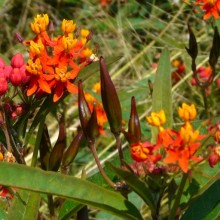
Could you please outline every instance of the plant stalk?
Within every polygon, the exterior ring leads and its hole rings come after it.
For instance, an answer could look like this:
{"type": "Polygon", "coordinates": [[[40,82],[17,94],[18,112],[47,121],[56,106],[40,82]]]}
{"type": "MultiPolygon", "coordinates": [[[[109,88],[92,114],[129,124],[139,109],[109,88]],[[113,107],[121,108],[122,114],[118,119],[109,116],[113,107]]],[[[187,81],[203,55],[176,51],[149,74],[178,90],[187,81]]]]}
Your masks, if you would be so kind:
{"type": "Polygon", "coordinates": [[[96,163],[99,170],[101,174],[105,180],[111,187],[115,188],[115,183],[113,182],[112,181],[106,174],[100,163],[97,153],[95,146],[96,145],[92,142],[89,142],[89,146],[91,150],[96,163]]]}
{"type": "Polygon", "coordinates": [[[179,207],[180,200],[183,193],[184,188],[188,177],[188,173],[184,173],[182,177],[181,182],[178,189],[175,199],[174,203],[171,210],[170,214],[168,218],[168,220],[175,220],[176,215],[178,207],[179,207]]]}

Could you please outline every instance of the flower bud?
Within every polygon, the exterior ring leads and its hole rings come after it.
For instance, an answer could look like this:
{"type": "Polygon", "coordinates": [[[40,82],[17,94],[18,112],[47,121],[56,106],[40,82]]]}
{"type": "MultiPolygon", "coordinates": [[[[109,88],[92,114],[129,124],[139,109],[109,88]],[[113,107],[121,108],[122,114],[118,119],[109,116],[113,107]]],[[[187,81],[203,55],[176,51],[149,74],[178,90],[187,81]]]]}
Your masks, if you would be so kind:
{"type": "Polygon", "coordinates": [[[0,96],[5,94],[8,88],[8,85],[7,81],[4,77],[0,77],[0,96]]]}
{"type": "Polygon", "coordinates": [[[141,139],[141,130],[140,123],[136,108],[136,103],[134,95],[131,100],[131,108],[130,117],[128,125],[128,133],[132,135],[134,138],[135,139],[131,141],[134,143],[136,143],[140,141],[141,139]]]}
{"type": "Polygon", "coordinates": [[[17,68],[14,68],[11,72],[9,78],[9,79],[12,84],[12,85],[17,86],[19,86],[22,82],[22,78],[20,72],[21,71],[17,68]]]}
{"type": "Polygon", "coordinates": [[[86,133],[86,130],[87,124],[91,117],[91,112],[88,104],[85,98],[84,92],[83,91],[82,82],[81,79],[78,83],[78,105],[79,117],[83,131],[86,133]]]}
{"type": "Polygon", "coordinates": [[[22,54],[18,53],[14,55],[11,60],[11,66],[14,68],[21,68],[24,64],[24,59],[22,54]]]}
{"type": "Polygon", "coordinates": [[[59,135],[57,141],[54,146],[50,155],[49,162],[49,170],[56,171],[59,169],[62,159],[63,153],[66,147],[66,139],[65,124],[64,117],[62,116],[59,122],[59,135]]]}
{"type": "Polygon", "coordinates": [[[100,57],[99,61],[100,63],[101,83],[101,94],[103,106],[107,116],[111,130],[112,133],[116,135],[120,134],[122,123],[121,125],[122,120],[122,116],[121,107],[117,93],[108,71],[103,57],[100,57]]]}
{"type": "Polygon", "coordinates": [[[98,135],[99,133],[98,126],[97,115],[96,108],[96,104],[94,104],[93,107],[93,111],[89,120],[86,126],[85,132],[84,132],[89,142],[94,143],[95,139],[98,135]]]}
{"type": "Polygon", "coordinates": [[[80,130],[77,134],[72,141],[70,145],[65,151],[63,155],[62,162],[62,167],[66,167],[70,165],[75,158],[77,154],[81,143],[84,137],[84,134],[82,130],[80,130]]]}

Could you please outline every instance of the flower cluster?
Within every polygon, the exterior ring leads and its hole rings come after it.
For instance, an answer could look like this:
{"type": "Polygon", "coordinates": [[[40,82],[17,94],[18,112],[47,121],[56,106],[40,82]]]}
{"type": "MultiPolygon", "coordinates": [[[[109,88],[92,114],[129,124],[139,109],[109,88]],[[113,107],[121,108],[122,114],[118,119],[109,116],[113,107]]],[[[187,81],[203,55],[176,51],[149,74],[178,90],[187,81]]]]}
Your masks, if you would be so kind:
{"type": "Polygon", "coordinates": [[[33,23],[31,23],[31,29],[36,35],[34,39],[21,42],[25,45],[29,46],[29,58],[27,62],[26,70],[30,79],[28,83],[27,94],[29,96],[36,94],[46,93],[47,94],[53,94],[53,101],[56,102],[61,98],[66,90],[70,93],[75,93],[78,91],[76,86],[73,83],[80,70],[88,64],[92,62],[90,58],[92,51],[89,47],[89,44],[91,36],[91,31],[84,29],[76,29],[76,24],[71,20],[63,20],[61,26],[62,34],[56,37],[50,37],[47,29],[50,25],[50,32],[51,30],[52,23],[50,23],[47,13],[42,15],[37,15],[34,19],[33,23]]]}
{"type": "Polygon", "coordinates": [[[154,145],[148,142],[141,144],[140,143],[131,145],[131,155],[134,160],[138,162],[142,162],[151,161],[152,165],[160,161],[167,165],[178,166],[182,171],[186,173],[194,162],[200,162],[203,158],[195,155],[197,151],[201,144],[200,140],[204,138],[204,136],[199,134],[199,131],[194,129],[190,121],[195,119],[197,113],[194,105],[188,105],[183,102],[182,107],[179,107],[178,111],[179,117],[185,122],[178,131],[173,130],[169,128],[165,128],[163,127],[166,121],[166,117],[164,111],[162,110],[158,112],[152,112],[150,116],[146,117],[150,125],[158,127],[158,134],[156,144],[154,145]]]}
{"type": "Polygon", "coordinates": [[[204,20],[209,19],[211,17],[215,17],[213,18],[217,19],[219,18],[220,6],[220,0],[196,0],[195,4],[200,6],[201,9],[205,11],[204,17],[203,15],[204,20]]]}
{"type": "Polygon", "coordinates": [[[22,54],[18,53],[14,55],[11,60],[10,65],[6,65],[5,61],[1,58],[0,59],[0,96],[5,95],[8,90],[9,86],[8,85],[9,83],[13,85],[14,86],[21,86],[28,82],[29,78],[26,73],[25,68],[25,62],[22,54]]]}

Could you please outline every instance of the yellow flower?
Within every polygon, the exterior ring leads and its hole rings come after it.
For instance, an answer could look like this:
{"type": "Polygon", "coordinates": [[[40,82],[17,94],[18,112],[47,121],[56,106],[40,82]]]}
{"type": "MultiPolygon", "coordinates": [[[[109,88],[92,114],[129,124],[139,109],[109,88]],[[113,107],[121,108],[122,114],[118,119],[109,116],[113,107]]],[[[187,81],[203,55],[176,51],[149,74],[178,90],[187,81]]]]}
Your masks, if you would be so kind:
{"type": "Polygon", "coordinates": [[[31,59],[29,59],[27,64],[26,66],[26,70],[30,73],[34,75],[37,75],[41,73],[42,72],[42,68],[41,63],[39,58],[37,58],[34,63],[31,59]]]}
{"type": "Polygon", "coordinates": [[[36,44],[35,42],[31,40],[30,43],[30,51],[35,54],[38,55],[42,54],[41,53],[44,49],[44,45],[43,45],[41,40],[39,40],[36,44]]]}
{"type": "Polygon", "coordinates": [[[97,94],[100,94],[101,89],[100,82],[98,82],[94,84],[93,89],[97,94]]]}
{"type": "Polygon", "coordinates": [[[198,139],[199,135],[199,131],[197,130],[194,131],[191,124],[188,122],[182,127],[181,127],[180,131],[180,135],[183,140],[185,144],[190,144],[195,143],[198,139]]]}
{"type": "Polygon", "coordinates": [[[88,48],[87,48],[82,51],[82,55],[85,57],[90,57],[92,54],[92,50],[88,48]]]}
{"type": "Polygon", "coordinates": [[[73,34],[71,32],[67,37],[63,36],[62,41],[63,45],[65,50],[69,51],[76,45],[77,41],[78,40],[73,38],[73,34]]]}
{"type": "Polygon", "coordinates": [[[151,124],[153,126],[160,127],[158,128],[162,127],[162,126],[166,121],[166,117],[164,111],[164,110],[159,111],[161,112],[152,112],[150,116],[147,117],[147,119],[150,125],[151,124]]]}
{"type": "Polygon", "coordinates": [[[81,29],[81,35],[84,39],[85,38],[89,35],[90,31],[86,29],[81,29]]]}
{"type": "Polygon", "coordinates": [[[178,112],[180,118],[181,118],[185,121],[193,120],[196,116],[197,114],[194,104],[190,105],[187,105],[186,103],[183,103],[181,108],[180,106],[178,109],[178,112]]]}
{"type": "Polygon", "coordinates": [[[76,24],[74,24],[72,20],[69,20],[63,19],[61,27],[62,31],[66,34],[72,33],[75,29],[76,28],[76,24]]]}
{"type": "Polygon", "coordinates": [[[29,24],[31,25],[31,27],[32,31],[36,33],[36,34],[40,34],[41,32],[45,31],[47,26],[48,26],[49,22],[49,18],[47,14],[43,14],[43,15],[38,14],[34,19],[34,23],[29,24]]]}

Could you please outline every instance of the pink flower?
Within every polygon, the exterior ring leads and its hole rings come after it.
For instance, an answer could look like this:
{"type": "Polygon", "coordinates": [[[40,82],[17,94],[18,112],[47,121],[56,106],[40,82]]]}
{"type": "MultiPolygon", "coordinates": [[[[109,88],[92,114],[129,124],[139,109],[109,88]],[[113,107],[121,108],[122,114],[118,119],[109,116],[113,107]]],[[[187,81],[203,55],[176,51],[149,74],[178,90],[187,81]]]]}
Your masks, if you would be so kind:
{"type": "Polygon", "coordinates": [[[20,69],[18,68],[13,68],[10,74],[9,79],[12,84],[12,85],[17,86],[21,84],[22,82],[22,76],[20,72],[20,69]]]}
{"type": "Polygon", "coordinates": [[[11,60],[11,66],[14,68],[20,68],[25,64],[24,59],[22,54],[18,53],[14,55],[11,60]]]}
{"type": "Polygon", "coordinates": [[[6,92],[8,88],[8,84],[6,78],[2,77],[0,77],[0,95],[4,95],[6,92]]]}

